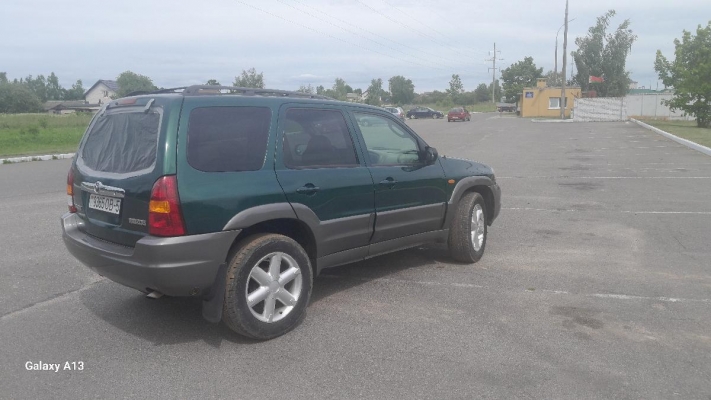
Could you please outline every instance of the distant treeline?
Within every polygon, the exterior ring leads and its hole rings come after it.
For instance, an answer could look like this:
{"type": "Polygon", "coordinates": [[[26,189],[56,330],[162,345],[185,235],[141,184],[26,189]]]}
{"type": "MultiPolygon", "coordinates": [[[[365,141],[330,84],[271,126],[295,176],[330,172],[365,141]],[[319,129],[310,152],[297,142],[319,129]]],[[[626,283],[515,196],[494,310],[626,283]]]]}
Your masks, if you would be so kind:
{"type": "Polygon", "coordinates": [[[34,77],[30,75],[25,78],[15,79],[11,81],[7,78],[6,72],[0,72],[0,113],[19,113],[38,112],[42,110],[43,103],[50,100],[82,100],[85,92],[81,80],[77,80],[70,88],[63,88],[59,83],[58,77],[53,72],[47,77],[40,75],[34,77]]]}

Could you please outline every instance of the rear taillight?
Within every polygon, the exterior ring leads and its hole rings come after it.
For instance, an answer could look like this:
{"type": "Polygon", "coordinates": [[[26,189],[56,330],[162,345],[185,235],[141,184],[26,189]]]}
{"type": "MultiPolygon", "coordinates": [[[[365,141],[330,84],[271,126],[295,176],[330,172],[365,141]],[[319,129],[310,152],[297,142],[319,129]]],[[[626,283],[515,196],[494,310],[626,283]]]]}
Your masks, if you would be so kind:
{"type": "Polygon", "coordinates": [[[159,178],[153,186],[149,206],[149,234],[156,236],[180,236],[185,234],[185,229],[180,204],[177,187],[177,180],[175,175],[170,175],[159,178]]]}
{"type": "Polygon", "coordinates": [[[74,186],[73,167],[70,167],[67,178],[67,185],[66,190],[68,197],[68,209],[70,213],[76,213],[77,209],[74,202],[74,194],[73,192],[74,186]]]}

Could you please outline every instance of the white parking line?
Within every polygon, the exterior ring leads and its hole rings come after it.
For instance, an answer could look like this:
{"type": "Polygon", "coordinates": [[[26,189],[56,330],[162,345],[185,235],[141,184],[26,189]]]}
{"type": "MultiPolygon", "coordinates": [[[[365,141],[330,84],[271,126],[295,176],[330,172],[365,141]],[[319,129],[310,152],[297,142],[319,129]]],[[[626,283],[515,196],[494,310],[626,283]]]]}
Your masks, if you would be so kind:
{"type": "MultiPolygon", "coordinates": [[[[542,289],[537,291],[559,295],[581,296],[601,299],[622,300],[646,300],[677,303],[707,303],[711,304],[711,299],[696,299],[668,297],[661,296],[657,297],[632,295],[608,293],[577,293],[561,290],[542,289]]],[[[490,289],[488,287],[480,285],[461,283],[452,283],[429,281],[422,281],[401,279],[381,278],[370,278],[351,276],[345,276],[325,274],[321,274],[320,277],[331,279],[338,279],[355,280],[365,282],[398,283],[411,284],[429,286],[448,286],[462,288],[490,289]]],[[[538,290],[526,289],[521,289],[522,292],[535,292],[538,290]]]]}
{"type": "Polygon", "coordinates": [[[641,211],[619,210],[590,210],[568,209],[549,209],[525,207],[505,207],[501,210],[524,211],[553,212],[602,212],[611,213],[609,212],[632,214],[681,214],[704,215],[711,215],[711,211],[641,211]]]}
{"type": "Polygon", "coordinates": [[[497,181],[499,179],[711,179],[711,177],[705,176],[653,176],[647,177],[625,176],[504,176],[500,177],[496,177],[497,181]]]}

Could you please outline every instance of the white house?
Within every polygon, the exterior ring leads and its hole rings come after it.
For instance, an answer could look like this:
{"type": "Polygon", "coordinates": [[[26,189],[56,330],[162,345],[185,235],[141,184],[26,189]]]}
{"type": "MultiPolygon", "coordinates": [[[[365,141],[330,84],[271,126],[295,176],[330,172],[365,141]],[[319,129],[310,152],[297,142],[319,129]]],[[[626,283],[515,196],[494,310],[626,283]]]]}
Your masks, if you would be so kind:
{"type": "Polygon", "coordinates": [[[112,80],[98,80],[92,87],[85,92],[84,99],[90,104],[97,104],[101,105],[111,101],[112,99],[116,97],[119,89],[117,82],[112,80]]]}

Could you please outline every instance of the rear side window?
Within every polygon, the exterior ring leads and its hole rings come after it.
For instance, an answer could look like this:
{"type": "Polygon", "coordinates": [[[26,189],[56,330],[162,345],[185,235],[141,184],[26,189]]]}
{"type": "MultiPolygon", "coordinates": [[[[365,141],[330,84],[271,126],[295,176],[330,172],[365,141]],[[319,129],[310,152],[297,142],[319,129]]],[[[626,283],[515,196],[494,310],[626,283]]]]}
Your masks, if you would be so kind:
{"type": "Polygon", "coordinates": [[[136,172],[149,169],[155,164],[157,143],[161,116],[160,112],[152,111],[147,113],[141,112],[123,112],[107,114],[97,117],[85,140],[81,153],[81,158],[84,165],[95,171],[123,174],[136,172]]]}
{"type": "Polygon", "coordinates": [[[260,170],[264,164],[271,117],[271,110],[266,107],[205,107],[192,109],[189,117],[187,147],[187,161],[193,168],[207,172],[227,172],[260,170]]]}

